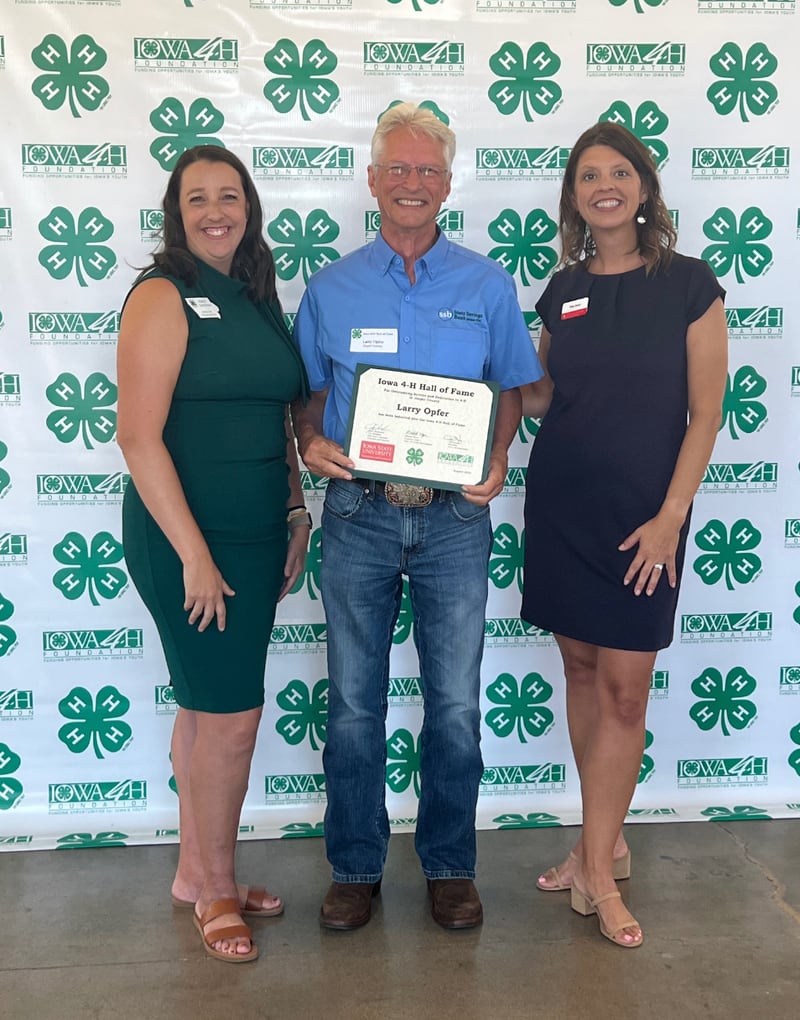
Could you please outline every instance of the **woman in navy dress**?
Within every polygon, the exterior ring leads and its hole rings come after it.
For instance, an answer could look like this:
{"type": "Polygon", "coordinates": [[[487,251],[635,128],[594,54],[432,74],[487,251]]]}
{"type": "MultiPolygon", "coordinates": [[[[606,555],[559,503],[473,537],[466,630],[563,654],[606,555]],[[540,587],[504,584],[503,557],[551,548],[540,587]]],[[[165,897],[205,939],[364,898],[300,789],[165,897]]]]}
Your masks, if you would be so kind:
{"type": "Polygon", "coordinates": [[[525,511],[526,547],[522,618],[554,633],[565,666],[569,735],[582,786],[583,833],[565,862],[539,876],[542,891],[571,890],[573,910],[598,915],[602,934],[624,948],[641,946],[643,931],[622,902],[614,880],[630,875],[630,855],[621,830],[636,784],[644,747],[646,709],[656,652],[671,642],[692,501],[704,474],[720,423],[727,365],[727,334],[721,289],[707,264],[674,252],[676,237],[650,153],[635,136],[619,125],[602,122],[583,133],[572,150],[564,176],[560,204],[561,265],[536,306],[544,324],[539,353],[552,387],[529,387],[523,398],[523,414],[544,418],[531,453],[525,511]]]}

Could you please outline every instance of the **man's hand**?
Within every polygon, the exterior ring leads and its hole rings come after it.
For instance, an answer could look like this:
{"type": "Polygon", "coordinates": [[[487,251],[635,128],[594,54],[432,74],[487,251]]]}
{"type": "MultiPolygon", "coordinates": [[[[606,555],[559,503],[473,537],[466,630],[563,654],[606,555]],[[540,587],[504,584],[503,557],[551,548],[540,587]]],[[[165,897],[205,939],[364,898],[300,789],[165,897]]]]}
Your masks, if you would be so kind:
{"type": "Polygon", "coordinates": [[[477,505],[486,505],[502,491],[504,484],[508,466],[508,457],[505,451],[495,449],[490,456],[488,476],[485,481],[479,485],[463,486],[462,491],[465,499],[477,505]]]}

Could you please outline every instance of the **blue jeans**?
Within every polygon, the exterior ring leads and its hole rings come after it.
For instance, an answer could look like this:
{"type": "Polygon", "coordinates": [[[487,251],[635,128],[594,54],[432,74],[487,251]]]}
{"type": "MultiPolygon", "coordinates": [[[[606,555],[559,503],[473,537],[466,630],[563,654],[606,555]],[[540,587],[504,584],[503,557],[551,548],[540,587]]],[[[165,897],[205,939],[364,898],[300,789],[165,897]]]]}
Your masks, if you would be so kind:
{"type": "Polygon", "coordinates": [[[427,878],[475,878],[475,809],[483,767],[480,751],[480,674],[492,533],[488,507],[474,506],[457,493],[439,492],[427,508],[399,508],[388,504],[373,482],[329,481],[323,514],[321,592],[326,615],[329,692],[327,740],[323,755],[328,800],[325,818],[326,847],[335,882],[374,882],[381,878],[389,840],[389,823],[385,805],[386,735],[390,649],[401,598],[403,575],[408,577],[424,702],[424,721],[420,738],[420,794],[415,845],[427,878]]]}

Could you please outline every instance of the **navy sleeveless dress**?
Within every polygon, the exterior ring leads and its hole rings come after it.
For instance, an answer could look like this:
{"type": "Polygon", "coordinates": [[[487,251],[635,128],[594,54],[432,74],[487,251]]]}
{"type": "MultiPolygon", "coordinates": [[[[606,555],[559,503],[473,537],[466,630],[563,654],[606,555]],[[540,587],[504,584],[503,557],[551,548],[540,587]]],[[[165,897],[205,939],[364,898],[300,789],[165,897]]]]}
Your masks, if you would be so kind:
{"type": "MultiPolygon", "coordinates": [[[[547,366],[554,383],[553,400],[533,445],[528,469],[525,511],[525,566],[521,616],[525,620],[554,633],[604,647],[652,652],[671,644],[678,592],[661,579],[652,597],[638,596],[621,582],[636,551],[619,552],[617,547],[628,535],[658,512],[666,493],[686,429],[688,413],[686,331],[724,293],[706,262],[675,254],[667,270],[646,275],[644,267],[618,275],[593,275],[578,266],[556,273],[536,307],[552,338],[547,366]],[[589,298],[585,314],[571,315],[566,303],[589,298]]],[[[676,559],[679,575],[683,564],[690,515],[686,515],[676,559]]]]}

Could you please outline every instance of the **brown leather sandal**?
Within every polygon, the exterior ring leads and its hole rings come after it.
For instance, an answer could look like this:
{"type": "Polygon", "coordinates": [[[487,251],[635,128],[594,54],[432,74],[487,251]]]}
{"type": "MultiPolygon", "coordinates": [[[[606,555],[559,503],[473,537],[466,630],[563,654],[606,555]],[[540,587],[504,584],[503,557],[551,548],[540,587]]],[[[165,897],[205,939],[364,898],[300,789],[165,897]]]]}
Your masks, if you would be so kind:
{"type": "Polygon", "coordinates": [[[227,963],[241,963],[254,961],[259,955],[258,948],[253,941],[250,928],[243,923],[230,925],[215,929],[206,935],[204,929],[210,922],[225,914],[238,914],[240,909],[238,899],[231,897],[212,901],[201,917],[193,912],[193,921],[202,938],[205,951],[212,957],[227,963]],[[244,954],[236,952],[226,953],[213,948],[214,943],[227,939],[236,939],[247,938],[251,944],[250,952],[244,954]]]}

